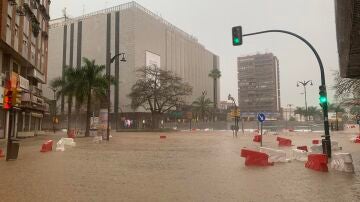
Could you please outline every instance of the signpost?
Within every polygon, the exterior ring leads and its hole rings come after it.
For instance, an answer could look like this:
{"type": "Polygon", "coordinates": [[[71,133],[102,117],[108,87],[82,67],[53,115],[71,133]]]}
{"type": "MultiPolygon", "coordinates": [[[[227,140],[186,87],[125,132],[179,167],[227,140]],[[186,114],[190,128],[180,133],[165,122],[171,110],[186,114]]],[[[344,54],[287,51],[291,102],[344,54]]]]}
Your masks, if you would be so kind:
{"type": "Polygon", "coordinates": [[[259,113],[257,116],[257,118],[260,123],[261,129],[260,127],[261,135],[261,148],[263,145],[263,123],[266,119],[266,117],[264,113],[259,113]]]}
{"type": "Polygon", "coordinates": [[[230,116],[233,118],[234,118],[235,125],[232,127],[233,133],[233,135],[237,137],[237,134],[239,130],[239,125],[240,113],[240,109],[236,107],[235,109],[231,110],[230,116]]]}

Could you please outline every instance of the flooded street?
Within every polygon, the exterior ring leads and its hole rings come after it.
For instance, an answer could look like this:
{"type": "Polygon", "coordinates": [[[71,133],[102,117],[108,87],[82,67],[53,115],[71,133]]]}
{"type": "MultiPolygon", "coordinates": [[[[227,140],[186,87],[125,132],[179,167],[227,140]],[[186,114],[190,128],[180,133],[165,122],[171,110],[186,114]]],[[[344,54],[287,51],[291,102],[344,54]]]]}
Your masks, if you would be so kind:
{"type": "MultiPolygon", "coordinates": [[[[244,147],[257,149],[259,145],[252,142],[252,135],[240,135],[238,139],[233,139],[231,131],[215,132],[181,132],[168,134],[166,139],[159,139],[159,133],[116,133],[109,143],[96,144],[92,142],[92,138],[82,138],[76,139],[77,146],[73,148],[66,148],[65,152],[40,153],[41,143],[46,139],[58,140],[61,136],[52,136],[22,140],[18,161],[7,162],[3,159],[0,160],[0,201],[360,201],[360,144],[349,143],[350,135],[342,134],[333,135],[331,139],[339,141],[339,145],[343,147],[343,152],[352,152],[356,173],[352,174],[342,173],[332,170],[328,173],[315,172],[304,167],[304,162],[277,163],[273,166],[264,168],[250,167],[244,167],[244,158],[240,158],[240,150],[244,147]]],[[[294,145],[311,145],[312,139],[320,139],[320,134],[281,135],[292,139],[294,145]]],[[[268,147],[277,148],[276,136],[270,135],[264,138],[264,146],[268,147]]]]}

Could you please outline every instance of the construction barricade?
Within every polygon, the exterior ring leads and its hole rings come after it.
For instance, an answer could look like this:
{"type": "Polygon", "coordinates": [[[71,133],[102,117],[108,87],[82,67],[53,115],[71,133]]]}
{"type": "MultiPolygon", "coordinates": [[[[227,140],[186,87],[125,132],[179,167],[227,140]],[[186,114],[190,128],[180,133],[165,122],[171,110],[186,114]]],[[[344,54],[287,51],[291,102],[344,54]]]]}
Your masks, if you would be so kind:
{"type": "Polygon", "coordinates": [[[347,153],[336,153],[332,155],[331,168],[332,169],[343,172],[354,173],[354,167],[352,158],[351,154],[347,153]]]}
{"type": "Polygon", "coordinates": [[[74,139],[70,138],[61,138],[57,143],[56,151],[65,151],[65,146],[72,146],[72,147],[76,146],[76,142],[75,144],[74,139]]]}
{"type": "Polygon", "coordinates": [[[43,152],[48,152],[52,151],[53,141],[51,140],[46,141],[45,143],[43,143],[41,151],[41,152],[45,153],[43,152]]]}
{"type": "Polygon", "coordinates": [[[248,166],[269,166],[273,165],[273,163],[269,163],[269,157],[267,154],[260,152],[250,150],[246,149],[242,149],[241,152],[241,157],[244,157],[245,159],[245,165],[248,166]]]}
{"type": "Polygon", "coordinates": [[[164,135],[162,135],[161,134],[160,139],[166,139],[168,137],[164,135]]]}
{"type": "Polygon", "coordinates": [[[305,167],[316,171],[324,172],[328,172],[328,168],[327,163],[328,163],[328,159],[327,155],[323,154],[309,154],[308,156],[308,160],[305,165],[305,167]]]}
{"type": "Polygon", "coordinates": [[[260,152],[267,154],[269,156],[269,160],[267,160],[271,163],[275,163],[280,162],[285,163],[290,161],[290,159],[287,159],[286,156],[286,152],[281,150],[278,150],[270,148],[260,147],[260,152]]]}
{"type": "Polygon", "coordinates": [[[281,146],[292,146],[292,141],[289,139],[278,137],[277,136],[278,145],[281,146]]]}
{"type": "Polygon", "coordinates": [[[298,150],[302,150],[308,152],[308,147],[306,146],[298,146],[297,148],[298,150]]]}
{"type": "Polygon", "coordinates": [[[314,145],[320,144],[320,141],[318,140],[313,140],[312,143],[314,145]]]}
{"type": "Polygon", "coordinates": [[[294,160],[300,161],[304,162],[308,160],[308,153],[306,151],[297,149],[292,149],[291,154],[291,159],[294,160]]]}
{"type": "Polygon", "coordinates": [[[255,135],[253,139],[253,142],[261,142],[262,140],[262,136],[260,135],[255,135]]]}

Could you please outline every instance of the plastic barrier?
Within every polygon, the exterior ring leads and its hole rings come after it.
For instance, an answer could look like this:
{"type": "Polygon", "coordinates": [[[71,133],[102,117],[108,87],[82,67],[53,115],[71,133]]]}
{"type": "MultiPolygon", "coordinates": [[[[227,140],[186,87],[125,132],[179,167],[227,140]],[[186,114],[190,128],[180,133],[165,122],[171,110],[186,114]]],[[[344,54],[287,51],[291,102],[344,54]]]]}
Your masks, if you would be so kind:
{"type": "Polygon", "coordinates": [[[338,151],[343,149],[340,147],[339,148],[339,143],[336,141],[331,141],[331,147],[333,151],[338,151]]]}
{"type": "Polygon", "coordinates": [[[338,171],[345,172],[354,173],[354,167],[352,158],[351,154],[347,153],[336,153],[332,155],[331,168],[338,171]]]}
{"type": "Polygon", "coordinates": [[[241,152],[241,157],[243,157],[247,160],[245,160],[245,165],[248,166],[269,166],[273,165],[273,163],[269,163],[268,159],[269,157],[267,154],[255,151],[244,149],[242,149],[241,152]]]}
{"type": "Polygon", "coordinates": [[[73,140],[76,136],[76,133],[75,129],[71,129],[68,133],[68,138],[73,138],[73,140]]]}
{"type": "Polygon", "coordinates": [[[302,150],[308,152],[308,147],[306,146],[298,146],[297,148],[298,150],[302,150]]]}
{"type": "Polygon", "coordinates": [[[327,165],[328,161],[328,157],[324,154],[309,154],[308,156],[308,160],[305,165],[305,167],[316,171],[324,172],[328,172],[328,167],[327,165]]]}
{"type": "Polygon", "coordinates": [[[308,161],[308,153],[306,151],[297,149],[293,149],[291,153],[291,159],[294,160],[305,162],[308,161]]]}
{"type": "Polygon", "coordinates": [[[286,156],[286,152],[281,150],[278,150],[270,148],[260,147],[260,152],[267,154],[269,157],[269,162],[275,162],[273,163],[280,162],[285,163],[290,161],[290,159],[287,159],[286,156]]]}
{"type": "Polygon", "coordinates": [[[166,136],[162,135],[164,136],[160,136],[160,139],[166,139],[168,137],[166,136]]]}
{"type": "Polygon", "coordinates": [[[323,152],[323,150],[322,145],[314,145],[310,147],[311,153],[317,153],[322,154],[323,152]]]}
{"type": "Polygon", "coordinates": [[[41,152],[48,152],[52,151],[53,141],[51,140],[49,140],[45,142],[42,146],[41,152]]]}
{"type": "Polygon", "coordinates": [[[0,149],[0,158],[6,157],[5,156],[2,149],[0,149]]]}
{"type": "Polygon", "coordinates": [[[318,140],[313,140],[312,143],[313,144],[315,145],[320,143],[320,141],[318,140]]]}
{"type": "Polygon", "coordinates": [[[292,146],[292,141],[289,139],[278,137],[277,138],[277,139],[279,146],[292,146]]]}
{"type": "Polygon", "coordinates": [[[75,144],[74,139],[70,138],[61,138],[57,143],[56,151],[65,151],[65,146],[72,146],[72,147],[76,146],[76,142],[75,144]]]}
{"type": "Polygon", "coordinates": [[[253,142],[261,142],[262,138],[262,136],[260,135],[255,135],[253,139],[253,142]]]}

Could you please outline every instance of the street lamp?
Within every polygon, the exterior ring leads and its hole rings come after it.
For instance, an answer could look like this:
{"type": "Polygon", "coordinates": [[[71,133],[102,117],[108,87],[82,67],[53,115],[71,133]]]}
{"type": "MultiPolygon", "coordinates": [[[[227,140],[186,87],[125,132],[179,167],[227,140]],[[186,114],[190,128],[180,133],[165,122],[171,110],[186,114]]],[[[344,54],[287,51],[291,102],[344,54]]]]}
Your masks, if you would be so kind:
{"type": "MultiPolygon", "coordinates": [[[[119,53],[112,57],[108,62],[108,66],[109,68],[107,74],[109,84],[108,88],[107,97],[108,102],[107,123],[107,141],[109,141],[110,135],[110,115],[111,97],[110,93],[111,89],[111,84],[110,86],[111,80],[111,73],[110,68],[112,63],[115,62],[116,59],[120,57],[118,56],[122,56],[121,62],[126,62],[125,55],[125,53],[119,53]]],[[[117,114],[116,116],[116,125],[117,123],[117,114]]],[[[108,54],[111,55],[111,53],[108,54]]]]}
{"type": "Polygon", "coordinates": [[[308,111],[307,100],[307,88],[306,90],[307,85],[311,84],[309,85],[313,86],[313,84],[312,80],[307,80],[309,81],[298,81],[297,83],[297,87],[301,87],[299,86],[302,85],[304,89],[305,99],[306,116],[307,121],[309,121],[308,111]]]}
{"type": "Polygon", "coordinates": [[[57,90],[56,88],[48,87],[49,89],[53,91],[54,95],[53,106],[53,121],[52,119],[53,125],[53,130],[55,134],[56,132],[55,124],[57,117],[56,117],[57,115],[57,107],[56,94],[57,90]]]}

